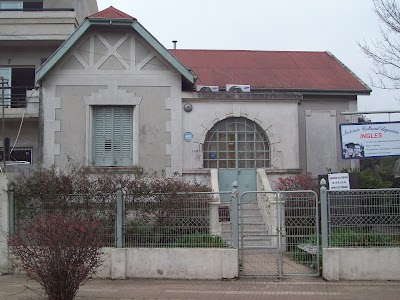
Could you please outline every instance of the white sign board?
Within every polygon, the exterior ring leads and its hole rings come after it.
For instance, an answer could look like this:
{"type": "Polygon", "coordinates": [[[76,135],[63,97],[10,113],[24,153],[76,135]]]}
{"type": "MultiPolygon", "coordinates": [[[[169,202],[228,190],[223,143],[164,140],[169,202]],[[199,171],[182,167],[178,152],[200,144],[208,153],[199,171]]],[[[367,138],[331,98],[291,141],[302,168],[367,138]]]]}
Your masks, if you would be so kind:
{"type": "Polygon", "coordinates": [[[349,174],[347,173],[338,173],[334,174],[328,174],[329,190],[349,190],[350,188],[349,178],[349,174]]]}
{"type": "Polygon", "coordinates": [[[340,126],[342,157],[344,159],[357,159],[365,157],[375,157],[396,156],[400,155],[400,122],[378,122],[374,123],[365,123],[341,124],[340,126]]]}

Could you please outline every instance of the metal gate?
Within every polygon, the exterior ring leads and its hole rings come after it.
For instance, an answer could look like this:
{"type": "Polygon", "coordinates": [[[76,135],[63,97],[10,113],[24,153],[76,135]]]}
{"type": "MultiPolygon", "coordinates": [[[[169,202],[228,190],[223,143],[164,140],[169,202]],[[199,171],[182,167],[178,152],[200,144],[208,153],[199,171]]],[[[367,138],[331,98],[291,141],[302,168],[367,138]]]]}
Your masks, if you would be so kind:
{"type": "Polygon", "coordinates": [[[312,191],[291,191],[269,192],[254,192],[244,192],[239,199],[239,215],[238,219],[239,227],[239,266],[241,276],[318,276],[320,272],[318,200],[317,194],[312,191]]]}

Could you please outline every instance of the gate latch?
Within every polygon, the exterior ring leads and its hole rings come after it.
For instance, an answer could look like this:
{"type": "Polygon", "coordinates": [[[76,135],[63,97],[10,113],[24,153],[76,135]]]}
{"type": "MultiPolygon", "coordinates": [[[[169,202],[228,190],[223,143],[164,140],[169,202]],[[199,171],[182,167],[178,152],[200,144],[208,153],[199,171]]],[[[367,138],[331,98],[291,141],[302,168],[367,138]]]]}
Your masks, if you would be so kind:
{"type": "Polygon", "coordinates": [[[237,187],[238,185],[236,181],[235,180],[232,184],[233,189],[232,190],[231,196],[235,198],[237,197],[238,192],[237,187]]]}

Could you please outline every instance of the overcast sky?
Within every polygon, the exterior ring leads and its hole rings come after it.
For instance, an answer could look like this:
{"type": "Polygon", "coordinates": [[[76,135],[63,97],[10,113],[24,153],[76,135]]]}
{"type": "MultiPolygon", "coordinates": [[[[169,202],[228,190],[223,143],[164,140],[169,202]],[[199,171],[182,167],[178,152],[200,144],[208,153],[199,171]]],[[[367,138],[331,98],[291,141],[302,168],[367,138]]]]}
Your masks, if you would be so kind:
{"type": "MultiPolygon", "coordinates": [[[[172,40],[178,40],[177,48],[186,49],[216,49],[261,50],[318,51],[328,51],[332,53],[366,83],[371,86],[370,78],[372,65],[359,48],[357,42],[369,41],[379,37],[379,22],[372,9],[372,0],[251,0],[245,1],[231,0],[98,0],[99,11],[112,6],[134,17],[157,39],[167,48],[172,48],[172,40]]],[[[374,87],[371,96],[358,96],[358,111],[400,110],[400,92],[380,90],[374,87]]],[[[374,121],[389,121],[388,113],[383,115],[370,115],[374,121]]],[[[390,114],[391,121],[400,120],[400,114],[390,114]]]]}

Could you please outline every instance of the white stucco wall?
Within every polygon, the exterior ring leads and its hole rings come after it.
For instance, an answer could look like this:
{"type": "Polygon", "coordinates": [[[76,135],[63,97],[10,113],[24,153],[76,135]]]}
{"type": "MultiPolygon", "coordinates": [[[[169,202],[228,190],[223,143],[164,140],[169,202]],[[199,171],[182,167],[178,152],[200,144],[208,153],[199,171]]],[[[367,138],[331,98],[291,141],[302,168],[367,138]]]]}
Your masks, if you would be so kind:
{"type": "Polygon", "coordinates": [[[216,280],[226,278],[233,278],[238,277],[238,250],[234,249],[201,248],[104,248],[105,257],[105,261],[96,274],[97,277],[104,278],[120,279],[133,278],[158,278],[181,279],[211,279],[216,280]]]}
{"type": "Polygon", "coordinates": [[[183,112],[182,140],[183,146],[183,169],[187,170],[194,169],[199,169],[203,167],[203,158],[202,147],[207,133],[216,123],[230,117],[242,117],[253,121],[262,127],[268,138],[271,149],[271,169],[295,169],[299,167],[299,149],[298,126],[298,100],[281,100],[277,101],[267,100],[242,101],[233,99],[227,100],[209,99],[205,100],[185,98],[183,102],[192,104],[193,110],[190,112],[183,112]],[[193,140],[190,142],[183,141],[183,133],[188,132],[193,133],[193,140]]]}
{"type": "Polygon", "coordinates": [[[355,160],[343,160],[341,156],[339,124],[353,122],[357,122],[357,116],[341,115],[340,113],[346,111],[355,111],[357,107],[357,101],[355,96],[331,96],[327,97],[315,96],[311,99],[302,100],[299,106],[299,128],[300,168],[314,176],[326,174],[328,168],[335,172],[337,172],[345,168],[359,168],[359,163],[355,160]]]}
{"type": "Polygon", "coordinates": [[[400,280],[400,248],[331,248],[327,249],[323,249],[323,277],[327,280],[333,281],[342,280],[400,280]]]}
{"type": "Polygon", "coordinates": [[[65,168],[70,156],[74,162],[91,165],[91,134],[90,105],[132,105],[134,114],[133,141],[133,165],[141,165],[147,172],[158,171],[165,171],[167,175],[182,173],[181,114],[181,75],[140,37],[132,30],[125,32],[116,31],[103,33],[91,30],[77,42],[76,48],[68,53],[47,76],[43,84],[43,160],[45,168],[54,164],[60,168],[65,168]]]}

